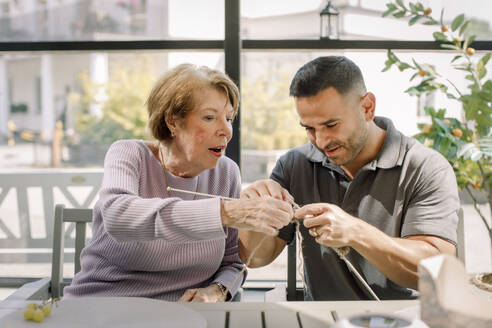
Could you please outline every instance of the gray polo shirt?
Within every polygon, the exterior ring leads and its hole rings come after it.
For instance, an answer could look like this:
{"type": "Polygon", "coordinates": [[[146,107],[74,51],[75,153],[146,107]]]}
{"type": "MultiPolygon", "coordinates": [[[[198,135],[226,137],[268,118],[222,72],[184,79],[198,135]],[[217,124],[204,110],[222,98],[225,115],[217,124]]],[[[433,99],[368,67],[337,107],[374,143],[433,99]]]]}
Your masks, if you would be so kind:
{"type": "MultiPolygon", "coordinates": [[[[302,206],[311,203],[324,202],[336,204],[350,214],[363,220],[379,229],[390,236],[403,237],[422,234],[438,236],[456,244],[457,213],[460,206],[455,175],[452,168],[446,159],[437,152],[424,146],[414,139],[405,136],[397,130],[389,119],[378,117],[373,121],[386,132],[385,140],[378,156],[359,170],[352,181],[346,175],[340,167],[329,162],[325,155],[311,144],[294,148],[280,158],[271,174],[271,178],[278,182],[292,194],[297,204],[302,206]]],[[[346,300],[371,299],[370,295],[349,271],[331,248],[317,244],[305,227],[300,225],[303,241],[302,246],[306,284],[305,299],[310,300],[346,300]]],[[[368,261],[352,249],[347,257],[354,265],[374,291],[382,299],[406,299],[415,297],[415,291],[396,284],[389,280],[368,261]]],[[[294,225],[289,225],[280,231],[279,237],[290,243],[294,237],[294,225]]]]}

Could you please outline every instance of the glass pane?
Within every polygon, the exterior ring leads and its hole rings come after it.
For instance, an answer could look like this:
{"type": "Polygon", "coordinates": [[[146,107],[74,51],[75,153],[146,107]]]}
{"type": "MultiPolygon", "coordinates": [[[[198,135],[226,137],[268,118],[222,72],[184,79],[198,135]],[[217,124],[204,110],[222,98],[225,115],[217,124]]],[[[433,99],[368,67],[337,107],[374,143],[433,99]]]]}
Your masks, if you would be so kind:
{"type": "MultiPolygon", "coordinates": [[[[404,92],[411,86],[418,83],[422,78],[418,75],[411,84],[409,80],[413,73],[409,71],[401,72],[394,67],[386,72],[382,72],[387,56],[385,51],[363,52],[365,51],[311,52],[244,52],[242,59],[242,100],[241,115],[242,175],[245,185],[269,176],[278,158],[290,148],[306,143],[305,131],[300,127],[293,100],[288,97],[290,82],[296,71],[305,63],[319,56],[332,55],[343,55],[352,59],[362,70],[368,91],[374,93],[376,100],[376,115],[390,118],[397,129],[409,137],[419,132],[417,123],[430,123],[430,118],[424,111],[424,106],[432,106],[437,109],[446,108],[446,116],[461,118],[461,105],[458,101],[447,98],[445,94],[437,92],[430,97],[418,99],[404,92]]],[[[466,92],[469,81],[465,79],[466,72],[453,69],[450,64],[455,54],[430,52],[395,52],[402,61],[411,62],[412,57],[418,63],[428,63],[444,78],[451,80],[457,89],[466,92]]],[[[250,271],[248,279],[284,279],[286,270],[286,259],[284,253],[274,265],[256,269],[250,271]]],[[[467,260],[467,270],[472,273],[482,268],[483,256],[472,263],[467,260]]],[[[487,78],[492,77],[492,62],[487,63],[487,78]]],[[[449,85],[449,92],[458,95],[453,86],[449,85]]],[[[463,208],[473,210],[471,204],[463,204],[463,208]]],[[[479,53],[477,59],[485,54],[479,53]]]]}
{"type": "MultiPolygon", "coordinates": [[[[326,6],[327,0],[286,1],[280,0],[274,0],[266,2],[261,0],[241,1],[242,29],[242,36],[247,39],[318,39],[320,35],[320,12],[326,6]]],[[[405,40],[433,40],[432,35],[439,27],[418,24],[412,27],[408,27],[408,20],[401,19],[397,20],[391,17],[383,18],[382,14],[386,9],[386,4],[390,0],[350,0],[348,1],[331,1],[339,9],[339,17],[338,22],[340,39],[382,39],[405,40]]],[[[489,13],[492,9],[492,2],[485,0],[474,1],[472,6],[469,2],[454,0],[442,0],[440,1],[423,1],[424,6],[432,8],[432,15],[436,20],[440,19],[441,8],[445,8],[443,19],[446,24],[451,25],[451,21],[459,14],[466,13],[467,19],[472,18],[471,29],[477,36],[478,40],[492,40],[492,31],[490,27],[492,19],[489,13]]]]}
{"type": "MultiPolygon", "coordinates": [[[[52,53],[34,54],[30,53],[0,54],[0,174],[7,176],[10,187],[0,184],[0,277],[49,276],[52,241],[50,235],[52,213],[45,212],[44,202],[52,196],[55,204],[62,203],[69,207],[79,206],[92,207],[98,194],[91,194],[94,186],[98,185],[99,179],[91,185],[90,174],[101,174],[105,152],[113,141],[123,138],[148,138],[146,130],[147,114],[145,102],[151,87],[158,77],[170,67],[186,62],[224,70],[223,52],[124,52],[94,53],[85,52],[81,53],[52,53]],[[67,187],[71,178],[62,178],[68,172],[78,174],[77,179],[85,186],[67,187]],[[14,178],[9,176],[19,171],[22,177],[14,178]],[[22,189],[24,184],[29,184],[30,188],[22,189]],[[19,212],[27,209],[26,213],[19,212]]],[[[69,276],[73,271],[73,264],[68,263],[65,271],[69,276]]]]}
{"type": "Polygon", "coordinates": [[[198,39],[224,39],[224,0],[203,1],[197,0],[90,0],[22,0],[16,1],[0,0],[0,41],[56,41],[87,40],[130,40],[191,38],[198,39]]]}

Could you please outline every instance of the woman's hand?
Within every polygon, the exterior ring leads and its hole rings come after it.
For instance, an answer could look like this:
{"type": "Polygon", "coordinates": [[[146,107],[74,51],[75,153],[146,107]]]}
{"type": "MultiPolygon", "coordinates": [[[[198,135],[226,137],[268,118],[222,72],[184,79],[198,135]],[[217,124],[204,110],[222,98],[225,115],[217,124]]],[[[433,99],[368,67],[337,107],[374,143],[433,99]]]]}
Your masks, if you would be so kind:
{"type": "Polygon", "coordinates": [[[277,182],[268,178],[263,180],[259,180],[253,183],[241,192],[241,198],[256,198],[266,196],[270,196],[277,199],[286,201],[292,204],[295,202],[293,196],[277,182]]]}
{"type": "Polygon", "coordinates": [[[221,218],[224,226],[232,227],[238,229],[250,230],[264,233],[271,236],[277,236],[278,230],[287,225],[292,220],[294,212],[290,203],[282,200],[276,199],[270,196],[263,196],[251,199],[243,198],[237,200],[225,201],[221,201],[221,218]]]}
{"type": "Polygon", "coordinates": [[[182,297],[177,301],[182,302],[203,302],[207,303],[222,302],[226,300],[226,295],[223,294],[222,291],[218,285],[214,283],[204,288],[200,288],[190,289],[186,290],[182,297]]]}

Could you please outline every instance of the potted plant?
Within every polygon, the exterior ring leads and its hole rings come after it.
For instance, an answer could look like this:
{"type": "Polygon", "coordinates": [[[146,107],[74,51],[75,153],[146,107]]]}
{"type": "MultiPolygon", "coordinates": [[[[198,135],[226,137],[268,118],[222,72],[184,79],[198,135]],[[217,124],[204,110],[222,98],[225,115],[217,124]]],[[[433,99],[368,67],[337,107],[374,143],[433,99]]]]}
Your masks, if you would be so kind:
{"type": "Polygon", "coordinates": [[[492,218],[492,80],[486,78],[486,66],[492,54],[478,55],[473,47],[475,36],[472,32],[473,21],[461,14],[454,18],[449,26],[443,22],[443,10],[438,21],[433,17],[431,8],[425,8],[421,2],[410,2],[406,4],[401,0],[386,3],[387,10],[383,13],[383,17],[391,15],[398,19],[407,19],[410,26],[419,23],[437,26],[432,36],[442,47],[455,53],[449,64],[454,69],[461,71],[469,84],[466,88],[461,89],[450,79],[436,71],[435,67],[426,63],[420,63],[413,59],[409,62],[402,61],[389,49],[387,53],[387,58],[383,72],[394,66],[401,71],[409,70],[414,72],[410,79],[412,85],[405,91],[410,95],[419,97],[434,92],[442,92],[449,98],[460,103],[462,114],[460,119],[447,116],[446,109],[438,109],[425,106],[425,111],[431,118],[431,124],[419,124],[420,133],[415,136],[419,141],[436,150],[446,157],[454,169],[459,189],[471,197],[475,209],[487,230],[492,244],[492,227],[487,220],[486,215],[478,205],[480,197],[488,203],[492,218]]]}

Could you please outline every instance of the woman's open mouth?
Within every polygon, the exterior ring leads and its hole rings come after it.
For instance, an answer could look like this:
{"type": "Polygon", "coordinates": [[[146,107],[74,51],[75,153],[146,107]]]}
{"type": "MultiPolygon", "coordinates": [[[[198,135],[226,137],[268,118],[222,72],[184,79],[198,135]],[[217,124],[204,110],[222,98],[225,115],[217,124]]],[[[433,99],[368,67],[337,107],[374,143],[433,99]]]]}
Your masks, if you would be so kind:
{"type": "Polygon", "coordinates": [[[221,147],[217,148],[210,148],[208,149],[213,155],[218,157],[222,156],[222,151],[223,153],[224,148],[220,148],[221,147]]]}

